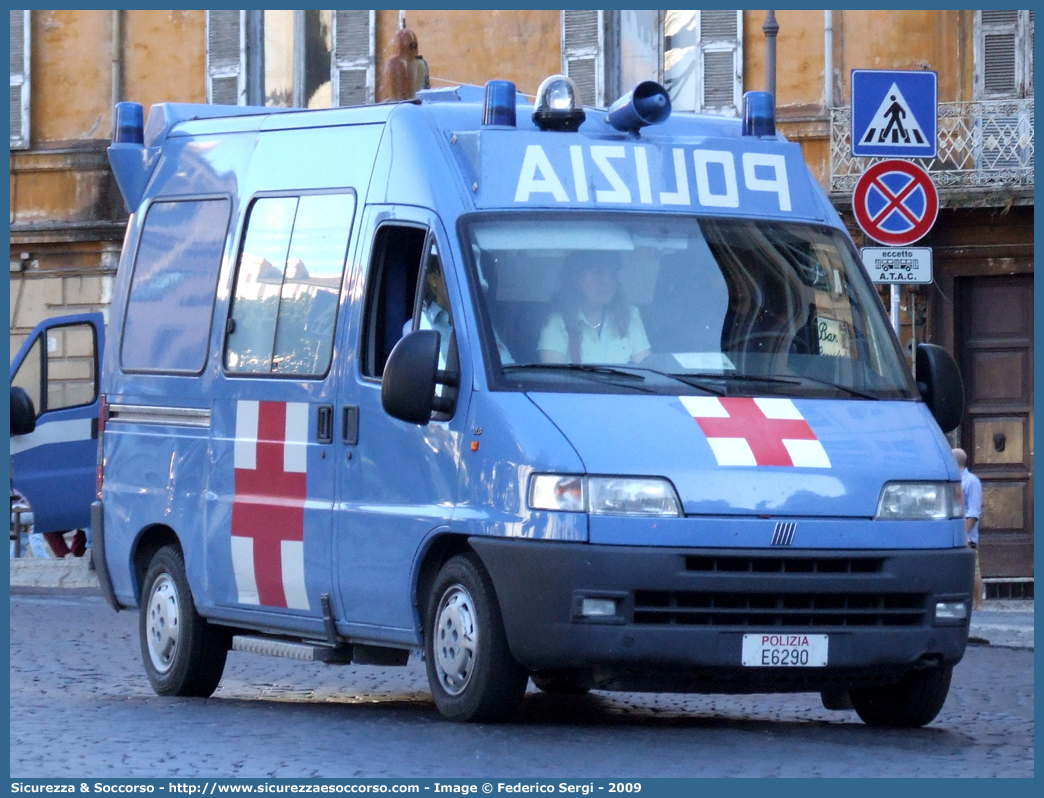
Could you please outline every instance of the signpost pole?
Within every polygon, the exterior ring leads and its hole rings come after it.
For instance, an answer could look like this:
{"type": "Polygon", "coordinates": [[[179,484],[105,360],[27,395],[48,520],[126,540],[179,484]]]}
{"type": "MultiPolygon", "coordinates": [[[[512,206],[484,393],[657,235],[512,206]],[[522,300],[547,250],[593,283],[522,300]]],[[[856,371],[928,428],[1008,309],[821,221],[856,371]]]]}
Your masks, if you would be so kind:
{"type": "Polygon", "coordinates": [[[912,290],[908,290],[907,295],[908,310],[911,327],[911,342],[907,357],[911,359],[911,365],[915,364],[914,360],[917,344],[916,324],[917,310],[916,306],[917,294],[912,290]]]}
{"type": "Polygon", "coordinates": [[[900,332],[900,286],[894,283],[890,285],[890,315],[893,328],[898,338],[900,332]]]}

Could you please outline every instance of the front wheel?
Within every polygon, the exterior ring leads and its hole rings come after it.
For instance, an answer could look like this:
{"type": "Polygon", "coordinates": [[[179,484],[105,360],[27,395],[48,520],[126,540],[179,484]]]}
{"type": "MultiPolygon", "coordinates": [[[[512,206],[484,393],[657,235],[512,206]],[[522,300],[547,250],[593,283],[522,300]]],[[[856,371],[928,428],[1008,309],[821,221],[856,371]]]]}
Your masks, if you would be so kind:
{"type": "Polygon", "coordinates": [[[162,695],[207,697],[215,691],[222,676],[230,641],[228,631],[210,624],[196,612],[186,574],[183,556],[177,547],[169,545],[159,549],[152,559],[144,581],[143,600],[139,612],[139,627],[142,655],[147,676],[156,693],[162,695]]]}
{"type": "Polygon", "coordinates": [[[859,716],[868,726],[887,728],[918,728],[934,720],[943,706],[947,697],[952,675],[952,666],[944,666],[925,670],[913,670],[906,673],[898,684],[850,690],[851,703],[859,716]]]}
{"type": "Polygon", "coordinates": [[[508,647],[497,599],[491,580],[476,555],[469,553],[452,557],[441,569],[435,581],[428,604],[425,628],[425,660],[430,687],[437,707],[443,716],[454,721],[499,721],[510,717],[520,706],[529,675],[513,658],[508,647]]]}

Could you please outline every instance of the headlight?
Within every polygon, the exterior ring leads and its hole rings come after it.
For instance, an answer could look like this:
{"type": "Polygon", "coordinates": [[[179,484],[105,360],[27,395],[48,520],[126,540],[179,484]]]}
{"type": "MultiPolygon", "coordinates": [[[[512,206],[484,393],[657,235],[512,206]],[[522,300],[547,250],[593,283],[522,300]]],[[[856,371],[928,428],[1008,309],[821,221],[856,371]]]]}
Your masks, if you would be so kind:
{"type": "Polygon", "coordinates": [[[595,514],[655,516],[681,516],[680,505],[673,486],[666,479],[652,478],[588,477],[586,481],[588,512],[595,514]]]}
{"type": "Polygon", "coordinates": [[[963,517],[963,502],[960,483],[943,482],[935,483],[887,483],[882,490],[876,516],[877,520],[944,520],[963,517]]]}
{"type": "Polygon", "coordinates": [[[584,512],[584,501],[583,478],[576,475],[533,475],[530,482],[529,505],[532,509],[573,512],[584,512]]]}
{"type": "Polygon", "coordinates": [[[673,485],[664,478],[644,478],[537,474],[530,479],[529,505],[532,509],[575,512],[588,512],[593,514],[674,517],[682,516],[681,505],[673,485]]]}

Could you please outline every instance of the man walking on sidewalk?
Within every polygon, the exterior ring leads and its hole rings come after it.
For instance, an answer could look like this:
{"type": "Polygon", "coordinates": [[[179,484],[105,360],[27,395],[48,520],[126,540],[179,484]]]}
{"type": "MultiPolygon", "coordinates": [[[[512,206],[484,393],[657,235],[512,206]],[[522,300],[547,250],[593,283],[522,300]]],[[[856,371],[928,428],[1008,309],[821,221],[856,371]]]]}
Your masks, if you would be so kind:
{"type": "Polygon", "coordinates": [[[965,527],[968,543],[976,552],[975,564],[973,605],[975,610],[981,610],[983,599],[983,584],[981,574],[978,551],[979,535],[979,521],[982,509],[982,489],[981,480],[967,469],[967,453],[962,449],[956,448],[952,450],[960,470],[965,516],[965,527]]]}

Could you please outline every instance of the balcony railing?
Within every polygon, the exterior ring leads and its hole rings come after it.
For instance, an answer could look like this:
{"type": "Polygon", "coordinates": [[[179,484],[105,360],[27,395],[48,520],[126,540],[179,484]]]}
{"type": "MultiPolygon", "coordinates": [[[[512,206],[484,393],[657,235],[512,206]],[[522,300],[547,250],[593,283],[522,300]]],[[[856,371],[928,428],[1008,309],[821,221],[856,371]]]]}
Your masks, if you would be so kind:
{"type": "MultiPolygon", "coordinates": [[[[938,137],[938,156],[933,159],[916,159],[930,173],[945,202],[947,195],[957,196],[1000,191],[1032,199],[1034,179],[1034,103],[1032,98],[1011,100],[996,100],[939,104],[938,137]]],[[[831,190],[833,194],[851,196],[858,178],[868,166],[882,158],[856,158],[851,155],[851,107],[831,108],[831,190]]]]}

